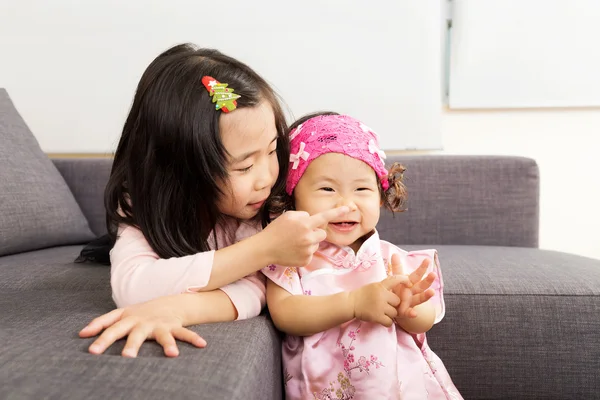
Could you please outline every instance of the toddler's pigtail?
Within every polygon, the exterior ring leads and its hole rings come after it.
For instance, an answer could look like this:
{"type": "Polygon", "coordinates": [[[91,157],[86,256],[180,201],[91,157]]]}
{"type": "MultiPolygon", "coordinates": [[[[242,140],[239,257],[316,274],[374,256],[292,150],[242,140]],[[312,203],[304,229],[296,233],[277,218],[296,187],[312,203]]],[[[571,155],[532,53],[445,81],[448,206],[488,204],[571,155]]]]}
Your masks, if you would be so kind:
{"type": "Polygon", "coordinates": [[[393,212],[402,212],[406,210],[407,190],[403,182],[403,175],[406,169],[404,166],[396,162],[389,168],[388,177],[389,186],[388,190],[383,193],[383,201],[386,208],[393,212]]]}

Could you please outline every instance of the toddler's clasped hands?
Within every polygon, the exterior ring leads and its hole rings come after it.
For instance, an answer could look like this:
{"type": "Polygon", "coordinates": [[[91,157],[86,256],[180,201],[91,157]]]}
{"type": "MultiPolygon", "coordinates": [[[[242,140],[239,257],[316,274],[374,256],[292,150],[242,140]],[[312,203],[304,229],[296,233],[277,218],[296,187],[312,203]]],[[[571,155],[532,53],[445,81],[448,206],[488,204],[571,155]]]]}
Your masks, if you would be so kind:
{"type": "Polygon", "coordinates": [[[433,289],[429,289],[437,276],[433,272],[424,277],[430,261],[425,259],[418,268],[408,276],[404,274],[398,254],[394,254],[390,260],[392,275],[380,282],[369,284],[350,292],[349,296],[354,308],[354,317],[367,322],[374,322],[389,327],[396,321],[406,318],[417,318],[415,307],[428,301],[434,294],[433,289]]]}

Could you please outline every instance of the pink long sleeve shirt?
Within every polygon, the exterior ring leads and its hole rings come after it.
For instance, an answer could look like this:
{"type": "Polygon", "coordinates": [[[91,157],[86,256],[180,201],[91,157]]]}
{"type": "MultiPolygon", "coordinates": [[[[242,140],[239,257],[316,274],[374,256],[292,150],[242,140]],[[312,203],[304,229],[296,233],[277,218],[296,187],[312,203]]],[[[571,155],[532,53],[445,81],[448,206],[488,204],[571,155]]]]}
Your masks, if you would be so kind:
{"type": "MultiPolygon", "coordinates": [[[[216,249],[224,248],[255,234],[260,231],[260,224],[232,221],[227,221],[226,226],[215,226],[216,244],[212,232],[208,240],[211,251],[203,252],[187,256],[162,259],[154,252],[140,230],[131,226],[122,225],[119,229],[117,240],[110,254],[111,264],[111,283],[113,299],[118,307],[124,307],[143,302],[163,296],[197,291],[208,284],[211,274],[216,249]]],[[[254,273],[221,288],[230,298],[238,313],[238,320],[258,316],[265,304],[265,277],[260,273],[254,273]]]]}

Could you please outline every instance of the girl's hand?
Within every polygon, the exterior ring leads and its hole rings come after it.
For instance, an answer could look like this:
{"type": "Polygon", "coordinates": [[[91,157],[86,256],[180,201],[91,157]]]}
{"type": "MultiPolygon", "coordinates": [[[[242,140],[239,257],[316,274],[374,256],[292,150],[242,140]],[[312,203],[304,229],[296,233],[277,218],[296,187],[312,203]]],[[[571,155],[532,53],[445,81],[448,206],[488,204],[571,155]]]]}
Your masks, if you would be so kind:
{"type": "Polygon", "coordinates": [[[197,347],[202,348],[206,346],[206,341],[196,333],[183,327],[181,318],[176,315],[171,308],[164,305],[163,299],[157,299],[125,308],[117,309],[96,318],[79,333],[80,337],[86,338],[94,336],[105,330],[89,347],[89,352],[93,354],[101,354],[116,341],[124,337],[129,336],[121,355],[127,357],[136,357],[143,342],[149,339],[157,341],[163,347],[165,356],[174,357],[178,356],[179,352],[175,339],[188,342],[197,347]]]}
{"type": "Polygon", "coordinates": [[[341,217],[349,212],[349,207],[344,206],[311,215],[303,211],[287,211],[277,218],[260,233],[271,260],[270,264],[292,267],[304,266],[310,263],[314,253],[318,248],[321,241],[325,240],[326,234],[324,227],[331,221],[341,217]]]}
{"type": "Polygon", "coordinates": [[[390,290],[399,285],[404,284],[410,286],[407,276],[391,276],[382,281],[366,285],[349,293],[350,300],[354,308],[354,317],[360,320],[368,322],[375,322],[387,327],[389,327],[393,324],[393,320],[397,315],[397,308],[400,303],[400,298],[390,290]]]}
{"type": "MultiPolygon", "coordinates": [[[[423,276],[427,270],[429,264],[429,260],[425,259],[417,269],[407,278],[409,285],[402,283],[395,286],[392,290],[400,299],[400,303],[397,309],[397,315],[396,319],[407,318],[417,318],[417,313],[415,307],[428,301],[434,294],[434,290],[429,288],[435,280],[436,276],[433,272],[429,274],[423,279],[423,276]]],[[[400,262],[400,258],[398,254],[393,254],[391,260],[391,269],[394,276],[405,276],[400,262]]]]}

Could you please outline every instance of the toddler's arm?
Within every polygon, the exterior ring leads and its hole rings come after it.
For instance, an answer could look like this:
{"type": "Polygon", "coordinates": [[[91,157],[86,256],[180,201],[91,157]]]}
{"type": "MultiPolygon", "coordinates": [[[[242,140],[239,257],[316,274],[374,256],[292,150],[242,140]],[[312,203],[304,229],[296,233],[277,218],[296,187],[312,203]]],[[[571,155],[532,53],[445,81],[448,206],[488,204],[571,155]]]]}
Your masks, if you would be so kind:
{"type": "Polygon", "coordinates": [[[270,314],[277,328],[288,334],[298,336],[307,336],[330,329],[354,318],[354,307],[350,298],[350,293],[346,292],[325,296],[293,295],[270,280],[267,280],[267,302],[270,314]]]}
{"type": "Polygon", "coordinates": [[[390,289],[401,283],[408,283],[407,277],[392,276],[382,281],[366,285],[354,291],[322,296],[302,295],[293,295],[272,281],[267,280],[267,302],[271,316],[278,329],[288,334],[298,336],[307,336],[322,332],[356,318],[365,321],[378,323],[390,327],[393,323],[392,318],[397,316],[396,308],[401,301],[390,289]]]}

